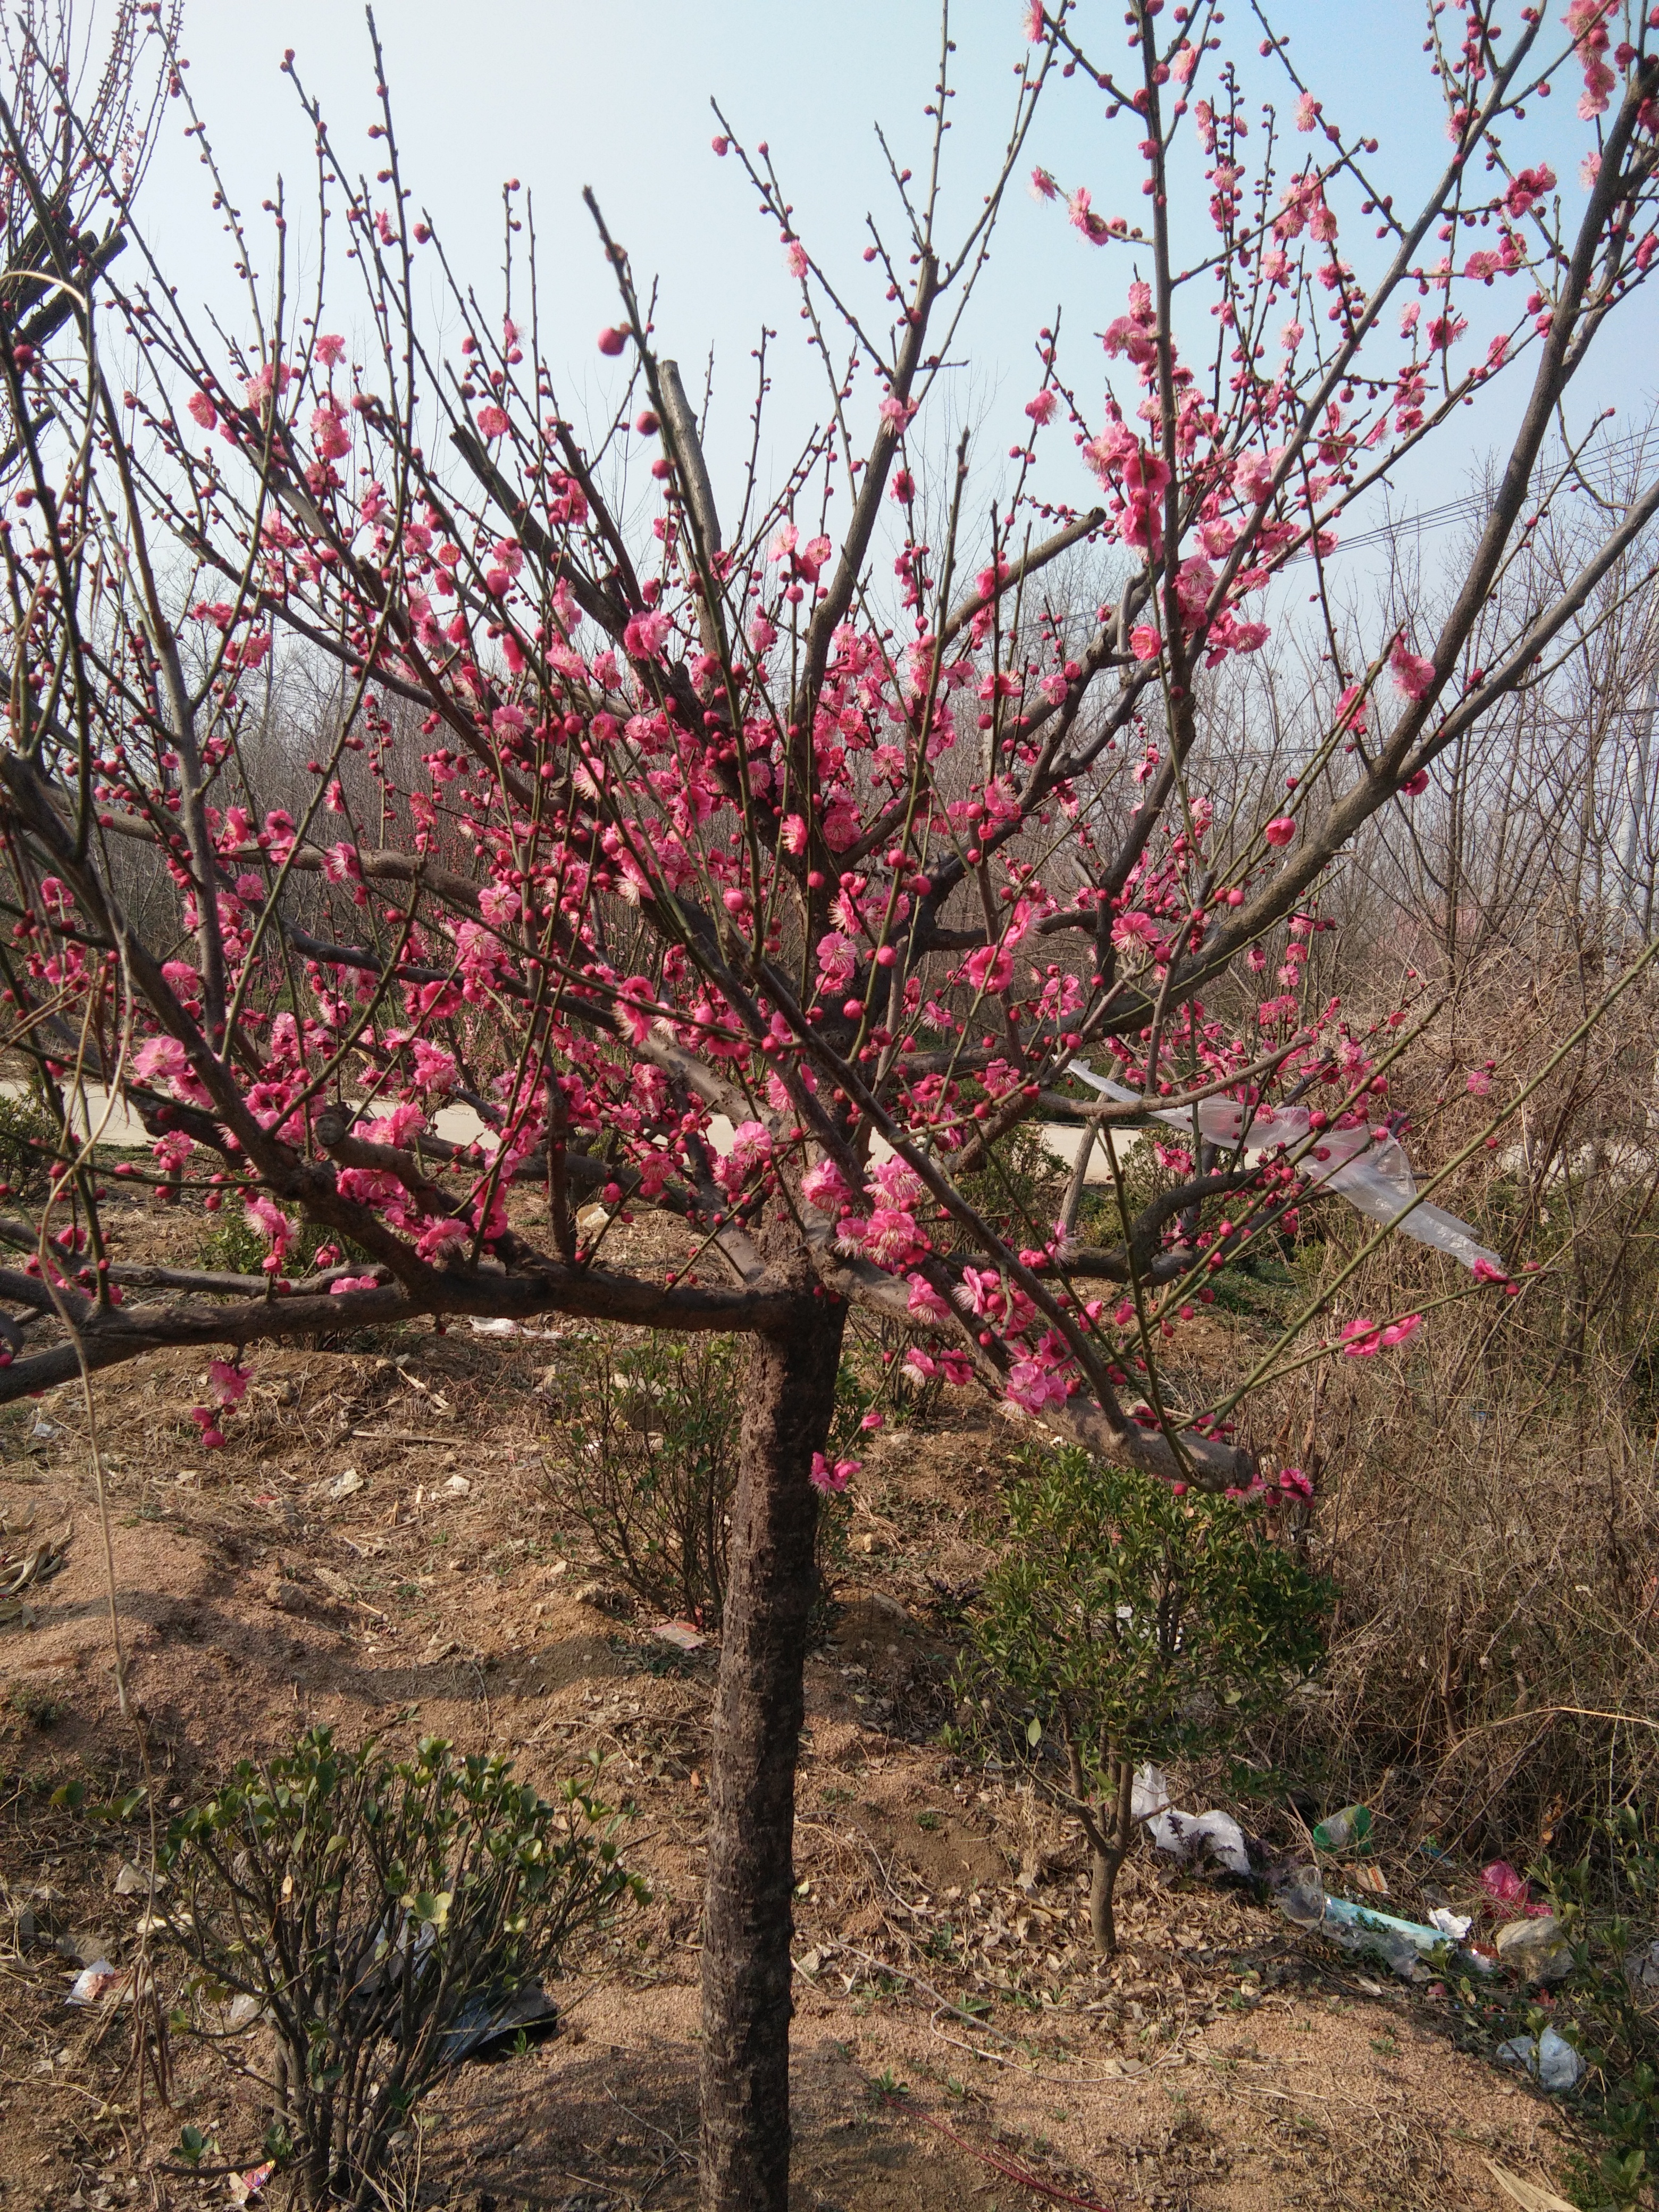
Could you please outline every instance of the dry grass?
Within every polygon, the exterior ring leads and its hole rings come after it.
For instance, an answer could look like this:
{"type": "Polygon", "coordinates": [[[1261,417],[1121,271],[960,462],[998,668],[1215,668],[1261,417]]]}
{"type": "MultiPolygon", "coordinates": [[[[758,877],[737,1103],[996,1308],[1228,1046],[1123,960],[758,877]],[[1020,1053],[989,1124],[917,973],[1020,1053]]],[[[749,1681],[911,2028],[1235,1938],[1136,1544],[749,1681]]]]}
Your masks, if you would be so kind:
{"type": "MultiPolygon", "coordinates": [[[[1645,987],[1632,993],[1435,1198],[1476,1223],[1513,1268],[1539,1264],[1520,1297],[1474,1286],[1449,1304],[1445,1263],[1399,1240],[1366,1262],[1337,1296],[1336,1318],[1428,1310],[1428,1322],[1406,1350],[1368,1361],[1339,1360],[1268,1392],[1256,1411],[1257,1431],[1313,1440],[1322,1487],[1307,1540],[1342,1590],[1321,1692],[1289,1717],[1273,1747],[1288,1771],[1339,1799],[1389,1791],[1393,1808],[1445,1844],[1522,1859],[1543,1850],[1575,1854],[1595,1815],[1650,1789],[1659,1752],[1659,1374],[1655,1332],[1659,1275],[1659,1150],[1654,1148],[1654,995],[1645,987]]],[[[1539,1073],[1607,979],[1559,964],[1553,988],[1519,993],[1508,957],[1446,1008],[1431,1040],[1440,1075],[1399,1097],[1415,1126],[1407,1140],[1419,1164],[1446,1158],[1479,1136],[1495,1109],[1539,1073]],[[1488,1097],[1470,1096],[1466,1071],[1497,1061],[1488,1097]]],[[[1357,1245],[1352,1217],[1325,1208],[1326,1248],[1301,1258],[1297,1291],[1334,1274],[1357,1245]]]]}

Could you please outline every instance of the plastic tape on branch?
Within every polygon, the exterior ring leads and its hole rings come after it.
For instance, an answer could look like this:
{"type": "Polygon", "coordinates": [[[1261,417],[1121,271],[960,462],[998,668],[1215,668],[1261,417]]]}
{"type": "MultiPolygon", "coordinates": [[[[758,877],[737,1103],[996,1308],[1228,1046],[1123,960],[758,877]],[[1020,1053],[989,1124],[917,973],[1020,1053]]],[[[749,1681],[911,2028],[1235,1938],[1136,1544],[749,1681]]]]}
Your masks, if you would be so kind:
{"type": "MultiPolygon", "coordinates": [[[[1316,1146],[1297,1162],[1297,1170],[1312,1183],[1327,1188],[1378,1224],[1389,1224],[1416,1196],[1416,1184],[1408,1158],[1395,1137],[1361,1127],[1320,1131],[1316,1146]]],[[[1241,1146],[1248,1165],[1281,1146],[1290,1151],[1305,1144],[1313,1133],[1308,1110],[1293,1107],[1261,1109],[1244,1128],[1243,1107],[1223,1097],[1213,1097],[1185,1109],[1147,1109],[1149,1117],[1189,1133],[1195,1112],[1201,1137],[1230,1151],[1241,1146]]],[[[1473,1270],[1479,1261],[1501,1270],[1498,1255],[1480,1243],[1468,1224],[1440,1208],[1424,1202],[1395,1224],[1403,1235],[1433,1247],[1473,1270]]],[[[1139,1104],[1139,1094],[1091,1070],[1075,1059],[1067,1070],[1103,1096],[1124,1104],[1139,1104]]]]}

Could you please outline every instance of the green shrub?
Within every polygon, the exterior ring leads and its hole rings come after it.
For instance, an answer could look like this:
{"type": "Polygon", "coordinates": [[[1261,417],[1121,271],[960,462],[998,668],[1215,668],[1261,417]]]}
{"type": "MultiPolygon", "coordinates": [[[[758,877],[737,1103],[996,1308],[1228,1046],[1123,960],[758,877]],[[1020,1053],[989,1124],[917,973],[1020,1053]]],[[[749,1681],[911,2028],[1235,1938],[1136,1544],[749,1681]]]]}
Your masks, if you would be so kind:
{"type": "Polygon", "coordinates": [[[1055,1214],[1067,1180],[1066,1168],[1048,1148],[1036,1127],[1023,1122],[994,1143],[981,1170],[960,1178],[960,1190],[987,1222],[1017,1247],[1042,1240],[1055,1214]]]}
{"type": "MultiPolygon", "coordinates": [[[[744,1338],[653,1332],[621,1340],[609,1332],[572,1340],[544,1384],[563,1419],[545,1458],[554,1503],[582,1524],[605,1571],[647,1607],[716,1628],[724,1606],[731,1504],[737,1482],[741,1421],[740,1388],[749,1348],[744,1338]]],[[[828,1450],[831,1457],[850,1449],[871,1398],[845,1360],[837,1381],[836,1413],[828,1450]]],[[[828,1498],[821,1502],[817,1553],[820,1585],[826,1585],[845,1553],[845,1504],[828,1498]]]]}
{"type": "Polygon", "coordinates": [[[963,1735],[1001,1744],[1081,1823],[1091,1850],[1091,1926],[1099,1950],[1115,1948],[1112,1893],[1131,1838],[1131,1778],[1139,1761],[1187,1756],[1222,1747],[1251,1713],[1305,1675],[1316,1662],[1330,1589],[1271,1535],[1263,1510],[1246,1503],[1173,1491],[1132,1472],[1100,1467],[1076,1446],[1027,1454],[1024,1474],[1010,1492],[1003,1551],[986,1580],[970,1626],[972,1650],[958,1682],[963,1735]]]}
{"type": "Polygon", "coordinates": [[[568,1783],[556,1805],[543,1800],[500,1756],[458,1755],[440,1738],[423,1741],[413,1759],[398,1760],[373,1741],[347,1752],[324,1727],[307,1731],[292,1752],[265,1763],[242,1762],[215,1796],[171,1822],[157,1862],[167,1880],[155,1908],[195,1970],[174,2032],[197,2032],[228,2053],[263,2021],[276,2048],[267,2153],[290,2173],[296,2198],[311,2208],[374,2203],[418,2104],[467,2034],[555,1966],[565,1944],[601,1925],[642,1887],[618,1863],[612,1817],[586,1784],[568,1783]]]}
{"type": "MultiPolygon", "coordinates": [[[[199,1248],[197,1264],[205,1270],[258,1277],[270,1249],[269,1240],[249,1222],[240,1200],[233,1199],[214,1217],[199,1248]]],[[[325,1244],[332,1244],[345,1258],[367,1260],[368,1255],[347,1239],[318,1224],[296,1218],[294,1237],[284,1260],[284,1273],[296,1278],[313,1270],[318,1250],[325,1244]]]]}
{"type": "MultiPolygon", "coordinates": [[[[1174,1172],[1158,1165],[1152,1136],[1141,1130],[1120,1128],[1113,1132],[1118,1177],[1111,1178],[1105,1147],[1097,1142],[1091,1160],[1092,1173],[1104,1179],[1086,1184],[1079,1213],[1077,1233],[1080,1243],[1111,1248],[1122,1243],[1126,1231],[1123,1212],[1126,1209],[1131,1224],[1151,1203],[1176,1184],[1174,1172]]],[[[1066,1148],[1075,1159],[1074,1132],[1066,1131],[1066,1148]]]]}
{"type": "Polygon", "coordinates": [[[739,1385],[745,1346],[733,1337],[650,1335],[622,1344],[605,1335],[571,1343],[548,1386],[565,1420],[547,1460],[558,1504],[583,1524],[605,1570],[647,1607],[712,1625],[718,1619],[726,1584],[729,1509],[737,1474],[739,1385]]]}
{"type": "Polygon", "coordinates": [[[854,1308],[848,1316],[847,1334],[849,1358],[844,1360],[838,1385],[837,1433],[853,1437],[864,1412],[876,1411],[901,1426],[926,1427],[939,1413],[945,1387],[943,1373],[924,1378],[905,1364],[904,1354],[916,1340],[913,1327],[885,1316],[861,1313],[854,1308]],[[867,1386],[860,1381],[860,1372],[876,1378],[867,1386]],[[854,1397],[859,1400],[857,1413],[848,1419],[854,1397]]]}

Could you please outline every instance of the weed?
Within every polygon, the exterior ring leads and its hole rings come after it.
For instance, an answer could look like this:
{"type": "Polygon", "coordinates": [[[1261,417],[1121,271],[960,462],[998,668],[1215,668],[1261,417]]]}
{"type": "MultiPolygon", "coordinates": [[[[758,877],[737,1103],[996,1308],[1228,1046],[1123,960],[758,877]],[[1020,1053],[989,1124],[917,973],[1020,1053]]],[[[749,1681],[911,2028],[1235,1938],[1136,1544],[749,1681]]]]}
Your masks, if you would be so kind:
{"type": "Polygon", "coordinates": [[[175,2150],[182,2163],[192,2170],[199,2167],[204,2158],[210,2152],[216,2154],[218,2148],[216,2137],[210,2130],[205,2132],[195,2125],[187,2124],[182,2128],[175,2150]]]}
{"type": "Polygon", "coordinates": [[[696,1677],[701,1673],[696,1655],[681,1651],[653,1640],[641,1648],[621,1638],[607,1639],[612,1649],[626,1654],[631,1663],[654,1679],[685,1679],[696,1677]]]}
{"type": "Polygon", "coordinates": [[[1652,1807],[1626,1804],[1596,1824],[1592,1848],[1571,1869],[1543,1860],[1535,1869],[1574,1948],[1575,1972],[1570,1985],[1570,2019],[1528,2008],[1524,2025],[1529,2035],[1552,2025],[1579,2050],[1589,2069],[1579,2109],[1606,2144],[1594,2155],[1577,2152],[1571,2160],[1566,2185],[1584,2212],[1619,2212],[1649,2201],[1659,2164],[1659,2017],[1656,2014],[1655,1984],[1659,1982],[1659,1945],[1652,1939],[1659,1910],[1659,1818],[1652,1807]]]}
{"type": "Polygon", "coordinates": [[[11,1710],[28,1724],[41,1731],[50,1730],[70,1712],[70,1708],[65,1701],[52,1695],[43,1687],[19,1682],[12,1686],[7,1701],[11,1710]]]}

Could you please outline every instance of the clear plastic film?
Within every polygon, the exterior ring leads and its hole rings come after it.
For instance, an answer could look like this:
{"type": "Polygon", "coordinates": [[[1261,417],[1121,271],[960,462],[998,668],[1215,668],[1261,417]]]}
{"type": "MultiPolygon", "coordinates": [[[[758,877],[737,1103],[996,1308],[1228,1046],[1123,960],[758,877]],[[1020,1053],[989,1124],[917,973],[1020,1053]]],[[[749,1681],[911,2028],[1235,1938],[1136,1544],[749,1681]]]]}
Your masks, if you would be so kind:
{"type": "MultiPolygon", "coordinates": [[[[1190,1135],[1194,1116],[1203,1139],[1230,1151],[1241,1150],[1247,1164],[1279,1148],[1297,1154],[1296,1167],[1312,1184],[1329,1189],[1379,1225],[1394,1223],[1404,1206],[1413,1208],[1395,1224],[1401,1234],[1438,1249],[1473,1270],[1480,1261],[1502,1272],[1498,1255],[1480,1244],[1467,1223],[1431,1203],[1414,1204],[1417,1187],[1407,1156],[1392,1133],[1365,1126],[1312,1133],[1309,1110],[1300,1107],[1259,1108],[1245,1127],[1245,1109],[1236,1101],[1218,1095],[1182,1109],[1146,1109],[1149,1118],[1190,1135]]],[[[1103,1096],[1125,1104],[1141,1104],[1140,1095],[1073,1060],[1068,1071],[1103,1096]]]]}

